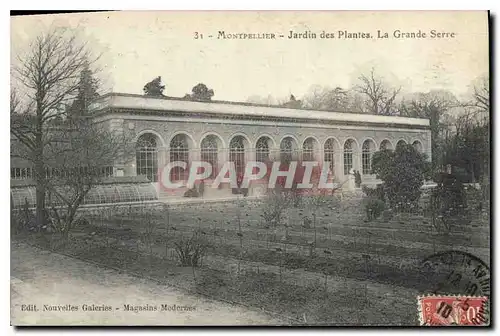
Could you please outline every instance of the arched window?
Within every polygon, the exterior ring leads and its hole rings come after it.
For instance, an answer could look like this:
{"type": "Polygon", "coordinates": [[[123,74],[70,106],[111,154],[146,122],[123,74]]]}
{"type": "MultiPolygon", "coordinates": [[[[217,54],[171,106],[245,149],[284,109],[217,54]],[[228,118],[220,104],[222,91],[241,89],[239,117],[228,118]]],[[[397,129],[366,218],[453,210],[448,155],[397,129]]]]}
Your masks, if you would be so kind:
{"type": "Polygon", "coordinates": [[[366,140],[363,142],[362,149],[362,175],[371,174],[371,161],[375,148],[375,144],[370,140],[366,140]]]}
{"type": "Polygon", "coordinates": [[[412,144],[415,149],[420,153],[424,152],[423,151],[423,147],[421,142],[417,140],[412,143],[414,144],[412,144]]]}
{"type": "Polygon", "coordinates": [[[208,163],[212,166],[212,170],[211,174],[208,178],[214,178],[218,173],[218,152],[217,137],[214,135],[208,135],[202,140],[201,145],[201,160],[208,163]]]}
{"type": "Polygon", "coordinates": [[[158,182],[158,165],[157,154],[158,152],[156,136],[150,133],[145,133],[138,138],[136,145],[136,171],[137,175],[141,175],[145,176],[152,182],[158,182]]]}
{"type": "Polygon", "coordinates": [[[388,140],[383,140],[380,144],[380,150],[391,150],[393,149],[392,146],[391,142],[388,140]]]}
{"type": "Polygon", "coordinates": [[[294,139],[290,137],[286,137],[281,141],[280,146],[280,158],[281,162],[286,163],[288,163],[287,164],[291,162],[293,158],[293,153],[295,148],[294,143],[294,139]]]}
{"type": "Polygon", "coordinates": [[[303,153],[302,157],[303,161],[314,161],[315,141],[316,140],[312,138],[308,138],[304,141],[303,146],[303,153]]]}
{"type": "Polygon", "coordinates": [[[267,137],[262,136],[264,137],[259,138],[256,144],[256,161],[261,162],[266,162],[269,160],[269,156],[270,152],[269,143],[270,139],[267,137]]]}
{"type": "Polygon", "coordinates": [[[396,147],[403,146],[401,145],[405,145],[408,143],[404,140],[399,140],[397,143],[396,147]]]}
{"type": "Polygon", "coordinates": [[[329,164],[329,169],[330,167],[331,172],[335,172],[335,140],[330,138],[325,142],[324,149],[324,160],[325,164],[329,164]]]}
{"type": "Polygon", "coordinates": [[[354,146],[354,142],[351,138],[345,142],[344,147],[344,175],[349,175],[351,170],[353,167],[353,158],[354,146]]]}
{"type": "Polygon", "coordinates": [[[231,140],[230,145],[230,162],[234,162],[235,168],[237,174],[243,174],[245,167],[245,148],[244,144],[245,140],[242,136],[236,136],[231,140]]]}
{"type": "Polygon", "coordinates": [[[178,134],[171,140],[170,145],[170,162],[180,161],[186,163],[186,171],[181,167],[176,166],[171,169],[170,175],[171,181],[185,180],[189,171],[189,148],[187,136],[184,134],[178,134]]]}

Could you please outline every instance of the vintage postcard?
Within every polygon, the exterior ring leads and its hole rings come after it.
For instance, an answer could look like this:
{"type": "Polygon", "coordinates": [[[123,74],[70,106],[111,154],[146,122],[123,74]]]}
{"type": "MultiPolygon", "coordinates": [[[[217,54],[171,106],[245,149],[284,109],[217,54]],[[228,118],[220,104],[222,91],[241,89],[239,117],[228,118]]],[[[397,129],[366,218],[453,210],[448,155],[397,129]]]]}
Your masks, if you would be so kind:
{"type": "Polygon", "coordinates": [[[11,322],[13,326],[380,326],[490,326],[490,119],[489,12],[479,11],[119,11],[107,12],[11,16],[10,148],[11,322]]]}

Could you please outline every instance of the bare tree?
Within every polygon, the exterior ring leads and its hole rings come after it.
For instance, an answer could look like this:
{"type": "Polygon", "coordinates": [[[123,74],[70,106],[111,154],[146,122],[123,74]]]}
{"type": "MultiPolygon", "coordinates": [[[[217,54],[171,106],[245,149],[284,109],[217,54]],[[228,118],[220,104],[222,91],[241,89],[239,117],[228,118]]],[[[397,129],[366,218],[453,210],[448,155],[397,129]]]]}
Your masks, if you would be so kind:
{"type": "Polygon", "coordinates": [[[309,92],[305,95],[304,100],[303,98],[305,107],[314,110],[320,110],[323,108],[326,97],[328,90],[326,87],[324,87],[317,85],[313,85],[309,90],[309,92]]]}
{"type": "Polygon", "coordinates": [[[247,98],[246,102],[249,103],[259,104],[271,106],[278,106],[282,105],[288,101],[288,99],[286,98],[276,98],[269,94],[267,97],[265,97],[257,95],[252,95],[247,98]]]}
{"type": "Polygon", "coordinates": [[[57,229],[66,237],[75,225],[75,217],[78,209],[91,189],[96,185],[103,182],[110,172],[106,169],[112,168],[114,161],[124,155],[128,155],[132,153],[131,147],[125,137],[103,124],[98,124],[87,118],[73,118],[65,120],[64,124],[51,130],[54,135],[53,140],[46,146],[45,151],[46,164],[52,169],[50,179],[45,185],[46,192],[52,204],[63,205],[59,209],[53,206],[50,214],[57,229]]]}
{"type": "Polygon", "coordinates": [[[442,151],[440,150],[448,137],[450,130],[450,118],[447,113],[452,109],[461,107],[459,101],[451,92],[440,90],[435,90],[425,93],[416,93],[408,100],[403,100],[399,106],[399,111],[402,116],[417,118],[424,118],[429,119],[431,130],[432,154],[432,160],[435,165],[440,165],[442,151]]]}
{"type": "Polygon", "coordinates": [[[475,106],[479,109],[486,112],[490,112],[490,95],[489,80],[488,76],[483,76],[478,79],[476,85],[474,85],[474,92],[473,97],[475,101],[475,106]]]}
{"type": "Polygon", "coordinates": [[[66,105],[74,99],[78,92],[81,72],[96,61],[86,43],[80,42],[75,31],[57,28],[42,33],[31,42],[29,50],[16,58],[12,71],[13,80],[19,85],[17,92],[22,92],[23,100],[19,101],[19,95],[14,90],[11,96],[11,133],[16,140],[17,154],[23,158],[32,162],[36,187],[36,214],[37,222],[41,224],[46,220],[44,214],[46,190],[48,182],[46,175],[46,162],[50,161],[47,156],[47,147],[57,141],[57,133],[52,132],[50,128],[56,120],[60,120],[67,112],[66,105]]]}
{"type": "Polygon", "coordinates": [[[483,199],[486,201],[485,204],[489,204],[490,194],[489,196],[490,176],[490,156],[489,154],[491,146],[489,136],[490,138],[491,127],[489,122],[490,116],[490,83],[488,75],[483,75],[476,79],[473,88],[473,103],[471,104],[475,109],[476,112],[473,117],[476,124],[476,126],[482,125],[486,130],[483,134],[483,143],[486,145],[484,150],[485,154],[482,159],[481,166],[482,164],[483,177],[481,183],[483,191],[483,199]]]}
{"type": "Polygon", "coordinates": [[[10,97],[10,115],[11,117],[16,114],[19,109],[20,100],[19,100],[17,91],[15,89],[11,88],[10,97]]]}
{"type": "Polygon", "coordinates": [[[380,115],[393,115],[397,113],[396,104],[395,102],[398,95],[400,93],[401,87],[395,89],[391,89],[383,82],[382,78],[375,75],[375,71],[373,67],[369,75],[362,75],[357,79],[361,82],[354,86],[354,90],[366,96],[366,107],[368,113],[380,115]]]}
{"type": "Polygon", "coordinates": [[[490,103],[490,90],[489,75],[484,75],[478,77],[472,81],[471,85],[472,89],[469,93],[469,98],[459,103],[459,106],[463,108],[464,113],[469,117],[480,123],[484,123],[489,121],[490,103]]]}

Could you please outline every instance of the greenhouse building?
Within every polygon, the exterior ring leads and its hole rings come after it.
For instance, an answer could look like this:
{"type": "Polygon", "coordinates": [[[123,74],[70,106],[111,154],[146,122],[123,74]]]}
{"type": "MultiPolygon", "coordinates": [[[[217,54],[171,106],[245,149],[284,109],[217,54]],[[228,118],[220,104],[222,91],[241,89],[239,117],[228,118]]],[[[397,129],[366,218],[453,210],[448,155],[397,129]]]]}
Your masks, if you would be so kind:
{"type": "MultiPolygon", "coordinates": [[[[233,164],[238,174],[243,172],[248,162],[268,162],[286,157],[300,161],[314,161],[327,164],[334,180],[346,190],[354,189],[353,183],[344,183],[351,178],[354,171],[359,171],[364,184],[377,183],[375,176],[371,174],[371,156],[380,149],[394,149],[399,143],[412,144],[419,151],[431,158],[431,135],[429,120],[425,119],[340,112],[320,111],[225,101],[196,101],[171,97],[153,97],[131,94],[111,93],[100,97],[91,107],[92,119],[129,138],[135,148],[135,157],[119,159],[111,166],[104,168],[104,173],[109,177],[107,181],[94,188],[85,199],[85,204],[104,204],[118,202],[141,202],[158,200],[163,202],[183,198],[188,192],[187,188],[165,189],[162,183],[163,170],[170,162],[184,162],[188,168],[193,162],[208,162],[213,168],[211,174],[204,179],[209,186],[227,161],[233,164]]],[[[17,205],[34,202],[34,186],[32,180],[32,168],[29,163],[17,157],[11,157],[11,189],[13,202],[17,205]]],[[[206,188],[202,196],[207,199],[224,199],[234,196],[234,187],[222,185],[216,188],[206,188]]],[[[187,169],[177,166],[171,168],[168,173],[170,180],[186,180],[187,169]]],[[[266,192],[259,186],[255,188],[251,186],[245,194],[249,196],[258,196],[266,192]]]]}

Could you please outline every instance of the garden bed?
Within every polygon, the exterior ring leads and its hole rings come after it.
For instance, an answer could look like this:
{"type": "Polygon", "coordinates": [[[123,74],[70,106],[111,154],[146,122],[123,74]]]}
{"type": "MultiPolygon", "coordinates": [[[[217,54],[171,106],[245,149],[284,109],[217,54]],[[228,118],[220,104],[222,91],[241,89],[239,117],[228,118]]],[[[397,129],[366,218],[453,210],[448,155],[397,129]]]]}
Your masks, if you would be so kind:
{"type": "MultiPolygon", "coordinates": [[[[59,250],[79,258],[153,278],[186,291],[259,307],[287,316],[298,323],[352,325],[369,324],[414,324],[415,308],[415,297],[426,290],[426,280],[419,267],[419,263],[431,254],[451,249],[467,251],[488,260],[489,256],[487,217],[477,215],[469,225],[458,224],[451,234],[442,234],[431,230],[430,220],[421,215],[396,214],[391,218],[367,221],[358,203],[340,205],[332,201],[310,208],[303,206],[286,208],[281,225],[271,225],[261,217],[263,203],[257,201],[225,203],[157,209],[120,209],[118,214],[109,209],[86,217],[88,221],[75,229],[68,246],[58,246],[59,250]],[[195,233],[205,241],[210,248],[197,267],[180,267],[175,244],[195,233]],[[387,310],[381,311],[372,305],[381,302],[387,310]],[[311,219],[305,226],[304,217],[311,219]]],[[[48,240],[40,235],[34,243],[48,247],[48,240]]]]}
{"type": "MultiPolygon", "coordinates": [[[[275,273],[244,271],[237,275],[204,267],[196,268],[178,266],[176,262],[152,255],[146,255],[116,246],[103,246],[95,242],[89,246],[88,241],[82,237],[75,236],[63,246],[59,246],[57,252],[127,272],[154,279],[162,283],[182,289],[189,293],[196,293],[214,298],[256,307],[288,317],[292,323],[298,324],[345,325],[359,325],[416,324],[416,319],[410,311],[415,308],[409,304],[412,296],[402,299],[406,304],[401,305],[401,297],[397,298],[401,307],[394,303],[395,310],[389,313],[381,312],[375,307],[375,303],[381,300],[388,300],[386,296],[366,292],[366,289],[346,286],[333,292],[325,291],[321,282],[306,287],[294,285],[281,281],[275,273]]],[[[35,235],[16,237],[44,249],[50,249],[48,236],[35,235]]]]}

